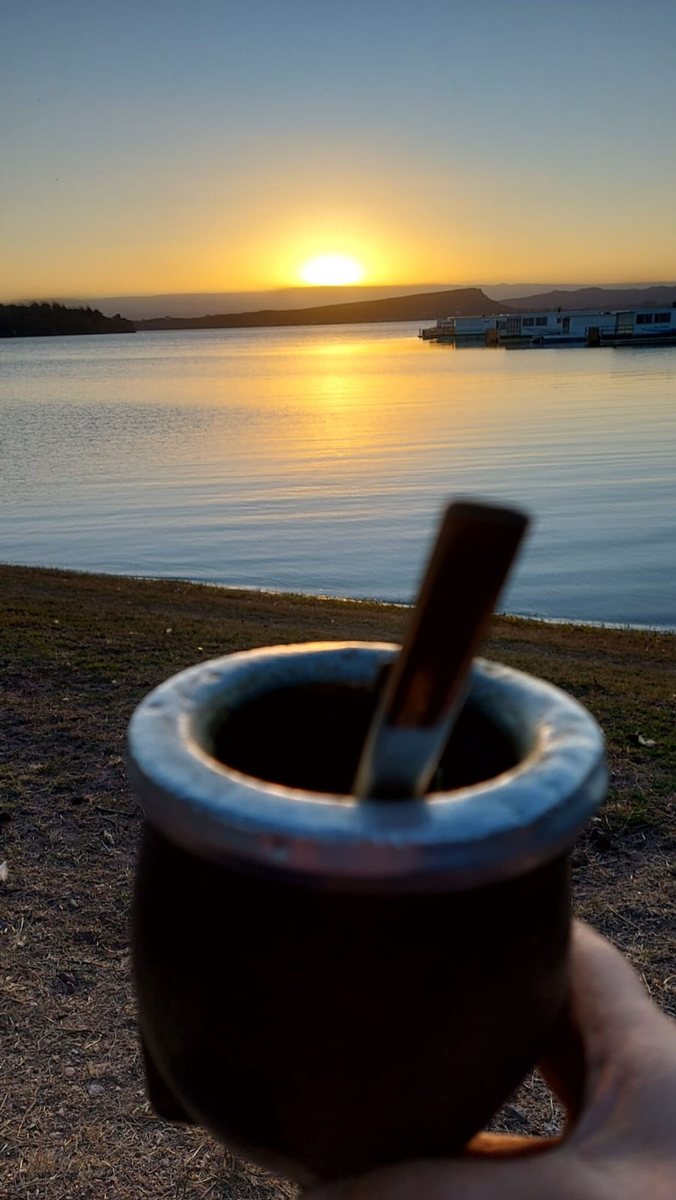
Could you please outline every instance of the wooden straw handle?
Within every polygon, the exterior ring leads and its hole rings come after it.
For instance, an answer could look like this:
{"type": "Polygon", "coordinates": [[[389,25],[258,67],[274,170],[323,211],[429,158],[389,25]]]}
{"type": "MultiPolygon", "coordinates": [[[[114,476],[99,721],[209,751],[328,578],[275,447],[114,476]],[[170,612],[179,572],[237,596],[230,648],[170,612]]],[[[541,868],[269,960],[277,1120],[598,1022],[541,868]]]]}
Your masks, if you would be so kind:
{"type": "Polygon", "coordinates": [[[470,664],[489,621],[502,586],[529,522],[521,511],[472,501],[458,501],[450,505],[444,516],[400,655],[395,660],[366,740],[355,782],[355,793],[365,797],[422,795],[435,771],[463,699],[470,664]]]}
{"type": "Polygon", "coordinates": [[[453,705],[477,646],[489,622],[500,591],[528,524],[528,517],[518,510],[470,501],[457,501],[447,508],[426,570],[402,651],[394,665],[384,699],[383,718],[393,726],[427,726],[436,724],[453,705]]]}

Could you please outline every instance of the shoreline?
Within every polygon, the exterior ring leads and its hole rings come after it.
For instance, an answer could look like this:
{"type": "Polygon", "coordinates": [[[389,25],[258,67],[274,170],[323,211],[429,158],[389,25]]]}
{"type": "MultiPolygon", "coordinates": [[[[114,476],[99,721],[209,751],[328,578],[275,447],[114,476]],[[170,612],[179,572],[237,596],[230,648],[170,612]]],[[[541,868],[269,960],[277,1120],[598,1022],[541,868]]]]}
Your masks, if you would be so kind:
{"type": "MultiPolygon", "coordinates": [[[[239,594],[248,594],[273,597],[297,597],[308,601],[329,602],[340,604],[374,606],[405,611],[413,608],[413,601],[395,601],[372,597],[358,597],[260,587],[253,585],[234,585],[171,575],[163,576],[113,572],[9,562],[0,562],[0,570],[21,570],[53,572],[80,577],[91,577],[105,579],[124,579],[153,583],[182,584],[211,589],[221,592],[239,594]]],[[[546,625],[604,630],[622,630],[672,635],[676,634],[676,625],[654,625],[643,623],[608,621],[580,618],[537,615],[497,610],[494,616],[510,620],[546,625]]]]}

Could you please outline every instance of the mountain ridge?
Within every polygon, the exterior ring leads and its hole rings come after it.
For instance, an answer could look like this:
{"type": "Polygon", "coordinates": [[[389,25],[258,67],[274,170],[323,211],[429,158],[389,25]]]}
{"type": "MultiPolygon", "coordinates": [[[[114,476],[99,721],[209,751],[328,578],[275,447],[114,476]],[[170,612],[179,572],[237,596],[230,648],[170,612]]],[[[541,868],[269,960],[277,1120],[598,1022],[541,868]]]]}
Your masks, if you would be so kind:
{"type": "Polygon", "coordinates": [[[283,325],[333,324],[400,321],[432,320],[447,316],[470,314],[497,314],[504,311],[504,305],[490,299],[480,288],[464,288],[448,291],[392,297],[384,299],[351,302],[297,309],[266,309],[257,311],[222,314],[210,314],[199,317],[174,318],[170,317],[154,318],[134,322],[138,330],[262,327],[283,325]]]}
{"type": "Polygon", "coordinates": [[[653,285],[645,287],[621,288],[586,287],[570,292],[561,289],[510,299],[510,308],[516,311],[535,309],[573,308],[569,301],[574,297],[575,307],[580,309],[627,308],[635,306],[672,304],[676,301],[676,284],[674,285],[653,285]]]}
{"type": "MultiPolygon", "coordinates": [[[[319,307],[332,303],[354,303],[376,299],[455,291],[479,287],[488,298],[505,306],[528,301],[536,304],[539,298],[559,293],[566,297],[592,287],[587,284],[523,282],[519,284],[495,283],[486,284],[477,280],[462,284],[445,282],[410,285],[390,285],[304,286],[250,291],[159,293],[154,295],[91,297],[44,296],[40,298],[72,307],[94,307],[110,317],[123,312],[127,318],[136,321],[166,317],[200,317],[207,315],[257,311],[319,307]]],[[[654,281],[647,282],[629,282],[595,285],[605,291],[621,293],[625,302],[630,294],[658,287],[676,288],[676,281],[654,281]]],[[[33,301],[14,297],[11,302],[25,304],[33,301]]]]}

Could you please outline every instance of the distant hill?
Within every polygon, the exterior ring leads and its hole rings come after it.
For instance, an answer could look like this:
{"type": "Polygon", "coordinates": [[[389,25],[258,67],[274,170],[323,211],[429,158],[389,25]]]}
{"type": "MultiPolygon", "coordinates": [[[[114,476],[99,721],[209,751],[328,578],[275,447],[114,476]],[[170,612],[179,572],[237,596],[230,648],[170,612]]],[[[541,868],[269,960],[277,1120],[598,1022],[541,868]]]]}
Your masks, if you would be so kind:
{"type": "Polygon", "coordinates": [[[566,310],[581,309],[621,309],[651,305],[668,305],[676,302],[676,285],[657,285],[641,288],[616,288],[587,287],[571,291],[567,290],[557,290],[510,299],[510,309],[517,311],[523,311],[561,308],[566,310]]]}
{"type": "Polygon", "coordinates": [[[5,338],[18,337],[121,333],[135,333],[134,323],[118,315],[114,317],[106,317],[99,311],[90,307],[70,308],[58,303],[36,302],[25,305],[0,305],[0,336],[5,338]]]}
{"type": "MultiPolygon", "coordinates": [[[[456,283],[439,282],[435,284],[386,286],[368,285],[323,286],[303,286],[242,292],[236,291],[173,293],[139,296],[68,298],[60,296],[50,298],[69,305],[92,304],[108,316],[120,312],[132,320],[145,320],[163,316],[182,317],[201,317],[206,314],[227,314],[267,310],[282,310],[314,307],[337,303],[348,303],[453,289],[462,286],[456,283]]],[[[521,286],[520,294],[537,290],[528,286],[521,286]]]]}
{"type": "Polygon", "coordinates": [[[480,288],[464,288],[445,291],[318,306],[298,309],[274,309],[202,316],[198,318],[180,318],[168,317],[137,321],[135,326],[140,330],[263,327],[296,325],[435,320],[440,317],[465,314],[474,315],[499,313],[505,310],[505,305],[490,299],[480,288]]]}

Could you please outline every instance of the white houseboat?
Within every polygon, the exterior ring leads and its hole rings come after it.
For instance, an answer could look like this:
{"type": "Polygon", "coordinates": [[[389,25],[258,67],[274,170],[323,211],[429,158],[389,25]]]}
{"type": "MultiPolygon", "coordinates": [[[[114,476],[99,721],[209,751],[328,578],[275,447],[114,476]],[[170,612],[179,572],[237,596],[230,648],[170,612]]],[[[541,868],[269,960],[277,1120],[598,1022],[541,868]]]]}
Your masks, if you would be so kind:
{"type": "Polygon", "coordinates": [[[504,318],[494,315],[476,315],[439,318],[434,326],[419,329],[419,336],[425,340],[448,342],[471,342],[485,344],[491,334],[495,333],[497,321],[504,318]]]}
{"type": "Polygon", "coordinates": [[[660,345],[676,344],[676,302],[670,306],[649,306],[624,310],[603,311],[583,310],[576,311],[548,310],[526,313],[510,313],[488,316],[470,316],[438,319],[436,325],[419,331],[422,338],[435,341],[521,347],[660,345]]]}

